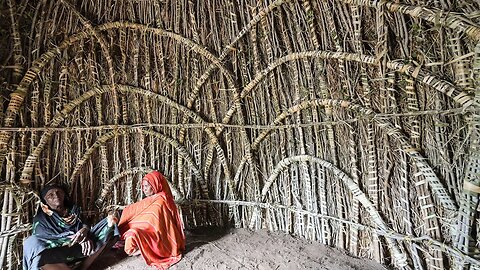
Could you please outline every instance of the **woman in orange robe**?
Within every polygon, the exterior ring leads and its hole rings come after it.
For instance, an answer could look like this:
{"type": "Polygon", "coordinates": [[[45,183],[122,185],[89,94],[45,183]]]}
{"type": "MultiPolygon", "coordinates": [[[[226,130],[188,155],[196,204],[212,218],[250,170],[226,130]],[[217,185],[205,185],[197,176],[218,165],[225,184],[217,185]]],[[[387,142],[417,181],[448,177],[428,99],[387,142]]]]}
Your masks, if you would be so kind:
{"type": "Polygon", "coordinates": [[[125,240],[125,253],[131,255],[139,251],[148,265],[154,266],[159,269],[166,269],[180,260],[185,249],[185,239],[182,222],[176,206],[173,199],[172,193],[164,176],[157,171],[153,171],[145,176],[142,181],[142,191],[147,197],[140,201],[126,207],[122,212],[119,227],[122,239],[125,240]]]}

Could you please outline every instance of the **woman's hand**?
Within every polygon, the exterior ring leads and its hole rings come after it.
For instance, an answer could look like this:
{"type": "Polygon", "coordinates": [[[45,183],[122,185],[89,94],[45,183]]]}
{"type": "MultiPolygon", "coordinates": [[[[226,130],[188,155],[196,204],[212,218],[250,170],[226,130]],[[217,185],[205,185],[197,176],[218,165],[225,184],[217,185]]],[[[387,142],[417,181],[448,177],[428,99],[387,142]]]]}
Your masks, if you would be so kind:
{"type": "MultiPolygon", "coordinates": [[[[88,240],[88,232],[89,232],[88,228],[84,227],[85,228],[80,229],[77,233],[73,235],[72,242],[71,240],[70,246],[74,246],[73,245],[78,243],[82,244],[83,243],[87,240],[88,240]]],[[[83,251],[83,247],[82,245],[82,249],[83,251]]]]}

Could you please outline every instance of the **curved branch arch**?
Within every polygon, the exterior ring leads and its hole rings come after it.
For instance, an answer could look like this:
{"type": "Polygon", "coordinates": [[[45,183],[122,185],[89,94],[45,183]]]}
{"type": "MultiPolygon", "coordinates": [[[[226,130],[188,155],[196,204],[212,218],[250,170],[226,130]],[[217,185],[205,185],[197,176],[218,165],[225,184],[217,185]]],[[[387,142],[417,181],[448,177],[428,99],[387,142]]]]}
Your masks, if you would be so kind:
{"type": "MultiPolygon", "coordinates": [[[[6,110],[4,118],[4,127],[12,127],[16,116],[28,93],[28,89],[32,83],[51,59],[60,55],[62,51],[73,45],[80,40],[90,37],[89,32],[85,31],[73,35],[62,41],[58,46],[51,49],[44,53],[36,60],[32,63],[32,67],[26,72],[14,92],[10,94],[11,98],[6,110]]],[[[104,31],[119,28],[130,28],[146,32],[149,31],[159,35],[169,37],[189,47],[193,50],[209,60],[223,72],[227,75],[227,80],[233,84],[233,76],[229,70],[223,66],[220,60],[201,46],[186,38],[172,32],[157,28],[153,28],[139,24],[127,22],[111,22],[94,27],[91,31],[104,31]]],[[[0,145],[2,149],[6,149],[6,145],[11,138],[11,134],[7,132],[0,132],[0,145]]],[[[2,163],[6,152],[0,151],[0,163],[2,163]]]]}
{"type": "MultiPolygon", "coordinates": [[[[250,81],[244,88],[241,93],[241,99],[245,98],[270,72],[285,63],[293,61],[309,58],[338,59],[357,62],[365,64],[379,66],[374,56],[363,55],[354,53],[323,51],[317,50],[319,51],[310,51],[293,53],[278,59],[270,64],[264,69],[256,74],[253,80],[250,81]]],[[[453,85],[447,81],[440,79],[426,71],[414,66],[392,61],[388,61],[386,66],[390,69],[408,75],[440,92],[445,94],[464,107],[470,106],[473,102],[473,98],[467,93],[458,89],[453,85]]],[[[228,123],[236,109],[233,105],[226,113],[222,123],[228,123]]]]}
{"type": "Polygon", "coordinates": [[[339,0],[346,4],[351,4],[360,6],[371,7],[377,9],[383,6],[391,12],[398,12],[415,18],[419,18],[435,24],[439,24],[448,28],[465,33],[474,40],[480,40],[480,27],[464,16],[443,10],[434,10],[423,7],[398,3],[390,1],[362,0],[339,0]]]}
{"type": "MultiPolygon", "coordinates": [[[[107,197],[107,196],[115,182],[124,177],[130,174],[145,173],[149,173],[154,170],[155,169],[153,169],[149,167],[135,167],[125,170],[109,179],[107,183],[104,186],[100,194],[101,194],[99,198],[96,202],[97,205],[102,205],[104,201],[103,198],[107,197]]],[[[168,183],[174,197],[176,203],[181,203],[184,199],[184,197],[173,183],[171,183],[167,178],[167,183],[168,183]]]]}
{"type": "MultiPolygon", "coordinates": [[[[286,3],[290,2],[292,0],[275,0],[275,1],[259,12],[255,15],[253,17],[249,22],[237,35],[230,44],[226,45],[224,50],[223,50],[218,58],[221,61],[223,61],[230,51],[233,50],[233,46],[253,27],[272,11],[277,8],[286,3]]],[[[207,80],[211,74],[215,66],[211,63],[197,81],[195,85],[193,90],[187,100],[187,107],[193,106],[193,101],[197,98],[199,90],[207,80]]]]}
{"type": "Polygon", "coordinates": [[[112,85],[114,108],[114,113],[115,117],[114,118],[115,124],[117,124],[119,116],[118,107],[118,103],[117,99],[114,75],[113,61],[106,44],[104,37],[100,35],[98,31],[92,26],[91,22],[87,19],[67,0],[61,0],[60,2],[66,7],[72,11],[72,13],[76,15],[79,19],[84,28],[84,31],[88,33],[96,39],[100,45],[102,51],[107,63],[108,71],[111,87],[112,85]]]}
{"type": "MultiPolygon", "coordinates": [[[[292,0],[276,0],[265,8],[253,16],[253,17],[248,23],[237,35],[230,44],[226,45],[219,57],[219,61],[223,61],[236,43],[253,27],[272,11],[278,7],[292,0]]],[[[197,81],[192,92],[190,94],[187,99],[187,108],[191,108],[193,106],[194,102],[198,96],[200,89],[210,76],[215,66],[212,62],[206,69],[197,81]]],[[[241,129],[241,135],[244,141],[247,160],[252,164],[253,160],[252,158],[253,154],[250,145],[245,129],[241,129]]],[[[240,95],[235,87],[234,90],[234,102],[233,107],[239,111],[239,116],[240,124],[243,125],[244,121],[243,111],[240,113],[241,100],[240,95]]],[[[180,141],[183,141],[184,133],[184,129],[180,129],[180,141]]],[[[218,128],[216,134],[217,136],[221,134],[224,128],[218,128]]],[[[231,186],[234,190],[234,183],[237,181],[234,180],[231,186]]],[[[257,178],[255,170],[252,177],[257,178]]]]}
{"type": "MultiPolygon", "coordinates": [[[[342,107],[348,109],[356,111],[363,115],[373,117],[373,120],[380,128],[396,141],[400,143],[399,147],[404,151],[415,161],[418,168],[422,173],[437,198],[445,209],[453,212],[457,211],[457,207],[429,164],[425,161],[426,159],[417,149],[412,146],[398,128],[395,127],[387,121],[374,117],[374,112],[359,105],[348,101],[328,99],[317,99],[313,100],[308,100],[290,108],[276,117],[271,126],[277,125],[287,117],[295,113],[308,108],[320,106],[342,107]]],[[[263,139],[265,139],[272,130],[271,128],[264,131],[257,137],[252,145],[252,149],[255,150],[263,139]]],[[[243,158],[239,166],[239,171],[245,164],[245,158],[243,158]]],[[[235,175],[235,181],[239,178],[235,175]]]]}
{"type": "Polygon", "coordinates": [[[230,84],[234,84],[233,76],[232,72],[225,67],[222,63],[222,59],[217,57],[207,50],[201,45],[194,42],[193,41],[178,34],[158,28],[153,28],[146,25],[131,22],[123,21],[112,22],[103,24],[94,28],[103,31],[110,30],[120,28],[128,28],[138,30],[142,32],[150,32],[161,36],[165,36],[177,41],[180,43],[185,45],[212,62],[212,64],[220,69],[226,76],[230,84]]]}
{"type": "MultiPolygon", "coordinates": [[[[43,150],[54,131],[53,129],[47,129],[43,134],[38,144],[33,151],[27,158],[24,164],[24,167],[21,174],[20,182],[24,184],[30,183],[32,173],[33,169],[38,157],[43,150]]],[[[82,95],[73,100],[67,104],[65,106],[62,110],[55,115],[51,122],[50,127],[57,127],[60,123],[64,121],[67,114],[77,107],[79,105],[93,97],[107,92],[106,87],[99,88],[95,87],[95,88],[86,92],[82,95]]]]}
{"type": "MultiPolygon", "coordinates": [[[[174,105],[174,107],[189,116],[195,121],[202,124],[207,124],[207,122],[197,114],[186,107],[175,102],[166,97],[150,91],[146,91],[143,89],[136,87],[127,86],[123,86],[123,89],[132,93],[135,93],[149,97],[157,99],[163,102],[168,105],[174,105]]],[[[216,136],[213,128],[206,127],[205,131],[210,138],[211,142],[210,143],[214,145],[217,151],[218,157],[223,167],[227,183],[231,190],[232,198],[236,198],[236,194],[231,176],[231,173],[226,160],[225,154],[216,136]]]]}
{"type": "MultiPolygon", "coordinates": [[[[419,18],[434,23],[440,22],[440,24],[446,27],[466,33],[469,36],[476,40],[480,40],[480,28],[472,22],[463,16],[455,15],[450,12],[444,12],[440,11],[436,12],[430,9],[424,7],[402,4],[391,2],[385,2],[373,0],[341,0],[341,2],[348,4],[352,4],[360,6],[371,7],[377,9],[384,5],[390,12],[398,12],[415,18],[419,18]]],[[[251,21],[241,30],[231,43],[225,46],[225,50],[220,54],[219,59],[221,61],[227,56],[229,51],[233,48],[233,45],[237,42],[253,27],[264,17],[270,12],[281,5],[291,2],[291,0],[276,0],[253,17],[251,21]]],[[[192,94],[195,94],[206,81],[213,70],[214,65],[211,64],[202,75],[199,79],[192,94]]],[[[197,97],[193,96],[193,100],[197,97]]]]}
{"type": "MultiPolygon", "coordinates": [[[[125,129],[115,130],[105,134],[98,138],[93,145],[88,148],[83,155],[82,159],[76,163],[75,167],[70,177],[70,180],[73,180],[80,170],[88,160],[96,149],[102,145],[105,145],[108,141],[121,134],[123,135],[138,132],[143,134],[155,136],[157,138],[173,146],[177,151],[190,165],[192,170],[196,176],[200,181],[200,185],[202,190],[202,194],[204,198],[208,198],[208,191],[205,180],[200,170],[196,165],[193,159],[186,149],[181,145],[174,139],[158,132],[142,129],[129,130],[125,129]]],[[[104,195],[102,192],[102,196],[104,195]]]]}
{"type": "MultiPolygon", "coordinates": [[[[278,163],[270,176],[267,180],[262,191],[262,202],[264,201],[269,188],[277,178],[278,176],[283,170],[288,168],[293,162],[309,162],[318,164],[323,167],[331,170],[335,176],[345,184],[352,194],[355,199],[357,199],[368,212],[373,222],[382,230],[387,231],[391,231],[386,224],[375,207],[361,190],[357,184],[346,174],[341,170],[332,164],[324,160],[307,155],[300,155],[286,158],[282,160],[278,163]]],[[[395,257],[395,262],[398,267],[407,267],[407,262],[406,255],[402,253],[394,240],[387,238],[385,238],[391,248],[394,259],[395,257]]]]}
{"type": "MultiPolygon", "coordinates": [[[[225,48],[218,57],[219,61],[223,61],[236,43],[253,27],[272,11],[278,7],[292,0],[275,0],[275,1],[253,16],[253,17],[248,23],[225,48]]],[[[215,66],[213,62],[206,69],[195,84],[193,89],[187,99],[187,108],[191,108],[199,94],[200,89],[210,76],[215,66]]],[[[243,111],[240,110],[241,102],[240,95],[235,87],[233,87],[234,92],[233,103],[233,107],[237,108],[239,116],[240,125],[244,125],[244,118],[243,111]]],[[[252,157],[253,155],[245,128],[241,129],[241,136],[243,137],[246,147],[245,151],[249,162],[253,163],[252,157]]],[[[183,127],[180,131],[179,139],[181,143],[184,138],[184,131],[183,127]]],[[[216,134],[218,137],[223,130],[223,128],[218,128],[216,134]]],[[[253,177],[256,178],[255,171],[253,177]]],[[[185,118],[182,123],[185,123],[185,118]]]]}
{"type": "MultiPolygon", "coordinates": [[[[180,111],[191,118],[196,122],[202,124],[207,124],[207,122],[200,116],[187,108],[164,96],[141,88],[124,85],[118,85],[119,90],[132,93],[136,93],[141,95],[159,100],[167,105],[180,111]]],[[[108,84],[101,87],[95,87],[69,103],[53,118],[50,127],[57,127],[65,118],[68,114],[79,105],[93,97],[105,93],[111,88],[108,84]]],[[[42,136],[35,150],[27,158],[22,172],[20,181],[24,183],[28,183],[30,182],[35,162],[50,138],[54,131],[52,129],[48,129],[42,136]]],[[[213,129],[206,127],[205,130],[210,139],[210,143],[215,145],[219,159],[224,169],[227,183],[231,190],[233,199],[236,196],[230,171],[225,156],[224,152],[220,145],[213,129]]]]}

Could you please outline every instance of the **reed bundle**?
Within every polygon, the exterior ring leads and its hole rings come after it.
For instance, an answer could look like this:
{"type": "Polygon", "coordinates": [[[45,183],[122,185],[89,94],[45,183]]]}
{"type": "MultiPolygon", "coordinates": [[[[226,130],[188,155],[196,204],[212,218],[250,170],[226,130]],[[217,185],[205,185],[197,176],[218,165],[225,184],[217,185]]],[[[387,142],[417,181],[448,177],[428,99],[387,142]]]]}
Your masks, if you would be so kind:
{"type": "Polygon", "coordinates": [[[400,269],[480,269],[480,218],[478,214],[480,183],[480,3],[471,0],[397,1],[344,0],[325,1],[313,0],[174,0],[153,1],[139,0],[35,0],[2,0],[0,4],[0,171],[0,268],[18,270],[22,254],[22,241],[29,233],[39,199],[37,191],[50,181],[67,184],[73,199],[94,219],[101,217],[110,205],[125,205],[140,199],[140,179],[151,169],[161,170],[168,178],[187,227],[209,225],[263,228],[282,231],[346,250],[352,255],[370,258],[400,269]]]}

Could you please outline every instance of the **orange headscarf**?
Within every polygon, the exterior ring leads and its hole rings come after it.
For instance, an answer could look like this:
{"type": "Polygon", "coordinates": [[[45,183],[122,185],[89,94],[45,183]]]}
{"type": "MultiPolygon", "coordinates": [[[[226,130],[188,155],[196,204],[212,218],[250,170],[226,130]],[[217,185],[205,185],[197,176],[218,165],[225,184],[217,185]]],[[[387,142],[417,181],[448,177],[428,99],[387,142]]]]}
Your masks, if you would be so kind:
{"type": "Polygon", "coordinates": [[[177,210],[171,190],[164,176],[164,175],[157,171],[153,171],[149,173],[142,179],[142,182],[146,181],[150,184],[155,194],[159,194],[161,196],[165,197],[169,210],[173,211],[171,210],[177,211],[177,210]]]}

